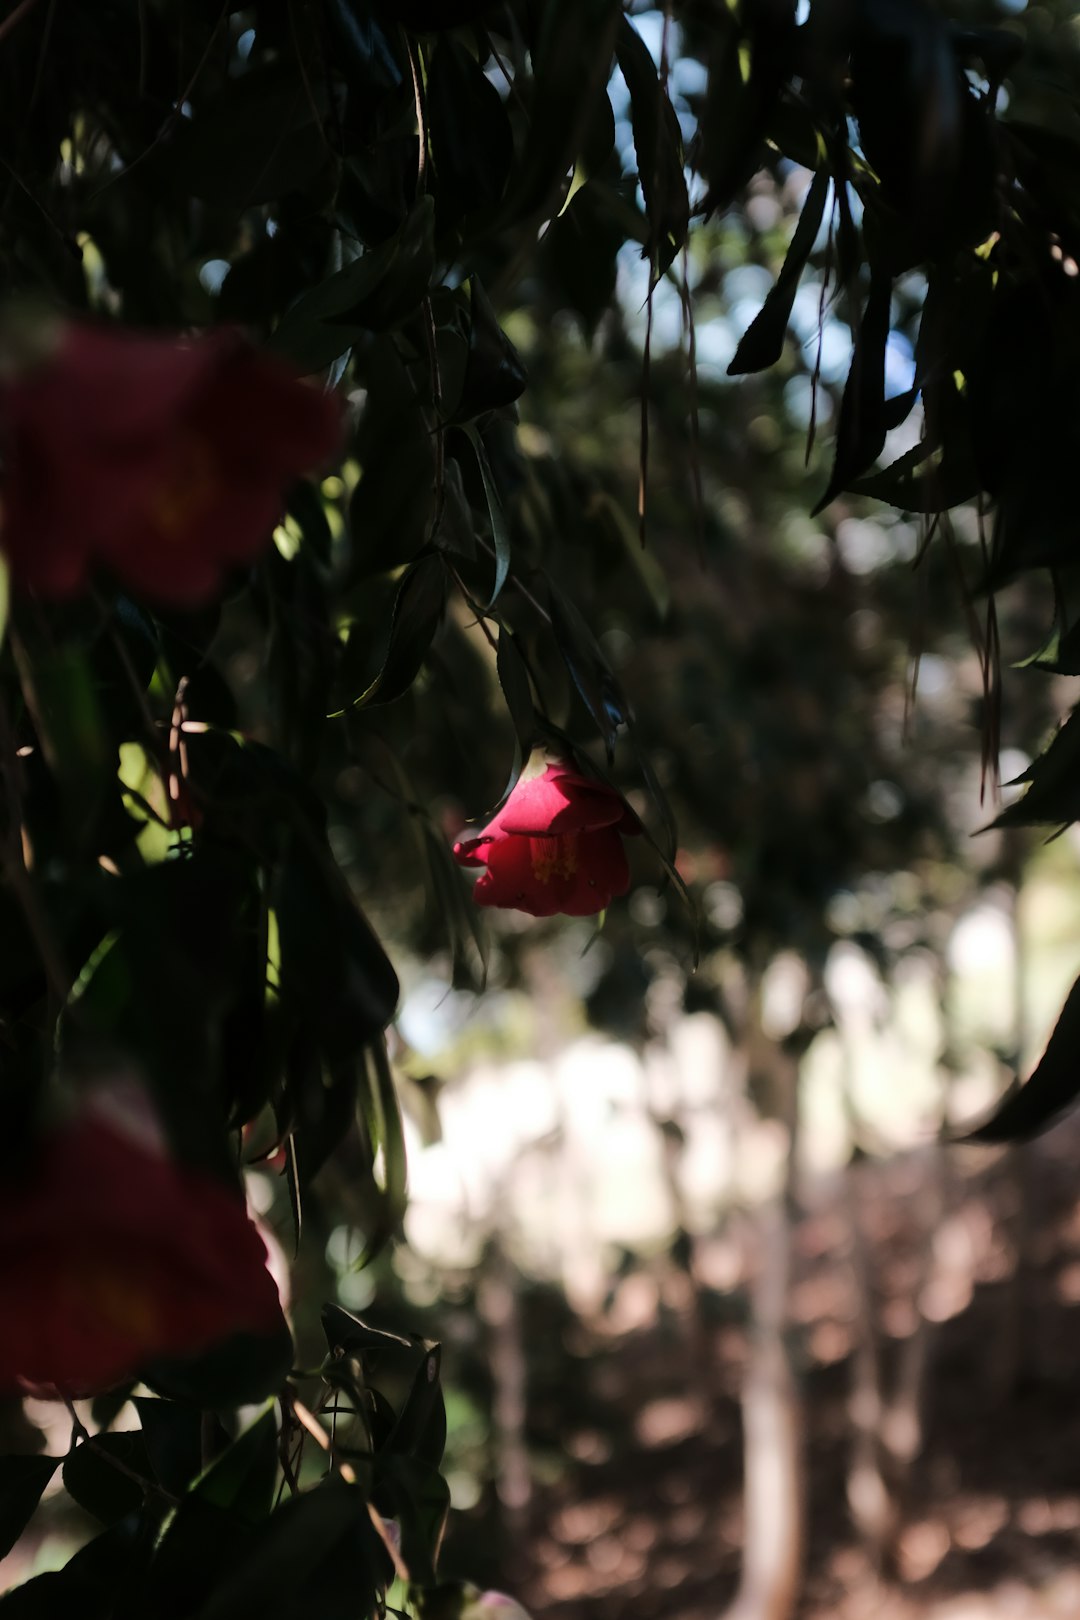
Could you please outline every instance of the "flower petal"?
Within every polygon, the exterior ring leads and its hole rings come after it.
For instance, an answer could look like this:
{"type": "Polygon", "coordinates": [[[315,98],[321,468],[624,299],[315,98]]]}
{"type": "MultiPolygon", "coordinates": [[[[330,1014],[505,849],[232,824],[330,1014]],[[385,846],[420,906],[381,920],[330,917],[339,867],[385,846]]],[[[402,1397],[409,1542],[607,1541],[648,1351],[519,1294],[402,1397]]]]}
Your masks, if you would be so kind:
{"type": "Polygon", "coordinates": [[[253,348],[238,333],[222,329],[192,340],[72,323],[49,358],[0,387],[0,441],[5,459],[1,543],[17,586],[59,596],[78,589],[95,563],[105,563],[128,586],[162,601],[191,605],[211,596],[229,566],[252,559],[268,544],[289,483],[329,461],[341,443],[342,401],[299,380],[276,357],[253,348]]]}
{"type": "Polygon", "coordinates": [[[133,1373],[150,1358],[192,1354],[235,1332],[275,1333],[283,1323],[276,1287],[266,1267],[266,1251],[238,1193],[207,1174],[181,1167],[98,1119],[85,1116],[48,1138],[21,1181],[8,1181],[0,1192],[0,1290],[5,1301],[4,1330],[0,1337],[0,1389],[11,1390],[20,1380],[79,1393],[99,1389],[133,1373]]]}
{"type": "Polygon", "coordinates": [[[506,837],[490,845],[486,853],[487,870],[476,883],[473,893],[476,903],[483,906],[520,910],[537,917],[552,916],[560,911],[559,898],[554,885],[539,881],[534,867],[530,839],[506,837]]]}
{"type": "Polygon", "coordinates": [[[578,916],[593,915],[606,909],[612,899],[626,893],[630,883],[629,865],[619,832],[612,827],[581,834],[578,841],[577,868],[573,885],[565,894],[559,908],[566,915],[578,916]]]}
{"type": "Polygon", "coordinates": [[[507,833],[539,836],[568,832],[578,832],[617,825],[624,817],[624,805],[618,794],[604,784],[584,777],[560,764],[549,765],[543,776],[519,781],[505,805],[488,829],[498,823],[499,829],[507,833]]]}

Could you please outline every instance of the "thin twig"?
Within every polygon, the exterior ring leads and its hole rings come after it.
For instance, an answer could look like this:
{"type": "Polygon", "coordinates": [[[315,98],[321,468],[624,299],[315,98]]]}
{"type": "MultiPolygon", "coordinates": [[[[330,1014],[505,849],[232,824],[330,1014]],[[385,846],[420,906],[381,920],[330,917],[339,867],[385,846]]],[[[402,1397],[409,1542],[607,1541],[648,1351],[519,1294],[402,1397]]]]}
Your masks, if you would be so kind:
{"type": "Polygon", "coordinates": [[[435,505],[427,540],[432,541],[440,528],[445,508],[445,427],[443,419],[443,396],[433,308],[430,296],[425,296],[422,304],[425,338],[428,350],[433,407],[435,414],[434,440],[435,446],[435,460],[434,483],[435,505]]]}
{"type": "Polygon", "coordinates": [[[224,0],[221,10],[202,55],[190,79],[149,146],[121,170],[104,181],[87,200],[92,203],[115,184],[126,177],[148,159],[169,134],[182,115],[181,109],[188,100],[209,60],[221,28],[228,14],[230,0],[224,0]]]}
{"type": "Polygon", "coordinates": [[[37,949],[47,980],[61,1005],[68,997],[72,980],[64,955],[40,900],[27,866],[23,841],[22,807],[16,775],[14,739],[5,697],[0,693],[0,763],[8,823],[6,845],[2,858],[5,877],[19,905],[37,949]]]}
{"type": "Polygon", "coordinates": [[[179,1499],[155,1481],[147,1478],[133,1469],[99,1443],[99,1437],[91,1434],[79,1418],[69,1396],[61,1395],[72,1421],[73,1441],[85,1446],[98,1458],[139,1486],[145,1493],[158,1495],[171,1506],[178,1506],[179,1499]]]}
{"type": "Polygon", "coordinates": [[[427,136],[423,102],[423,94],[419,66],[416,57],[416,47],[412,39],[407,36],[407,51],[411,74],[418,134],[418,152],[416,194],[418,198],[424,194],[426,177],[427,149],[427,136]]]}
{"type": "Polygon", "coordinates": [[[21,0],[14,10],[0,25],[0,43],[37,4],[39,0],[21,0]]]}
{"type": "Polygon", "coordinates": [[[485,613],[479,606],[462,580],[458,571],[448,557],[444,555],[444,564],[454,581],[465,602],[472,612],[476,623],[482,631],[491,649],[497,651],[497,641],[490,629],[485,613]]]}
{"type": "Polygon", "coordinates": [[[647,536],[646,532],[648,489],[649,429],[649,404],[653,310],[653,298],[656,284],[650,275],[650,283],[646,304],[646,329],[642,363],[639,462],[638,514],[639,522],[639,537],[642,550],[646,545],[647,536]]]}

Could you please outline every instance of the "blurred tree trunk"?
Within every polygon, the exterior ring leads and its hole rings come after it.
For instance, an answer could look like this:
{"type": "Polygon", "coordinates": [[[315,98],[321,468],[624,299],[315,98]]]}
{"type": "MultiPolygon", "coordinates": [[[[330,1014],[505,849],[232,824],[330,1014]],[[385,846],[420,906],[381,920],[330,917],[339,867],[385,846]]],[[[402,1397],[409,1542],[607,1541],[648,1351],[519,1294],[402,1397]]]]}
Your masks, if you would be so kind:
{"type": "MultiPolygon", "coordinates": [[[[1014,1258],[1013,1270],[1001,1292],[1000,1318],[985,1366],[988,1395],[993,1402],[1009,1401],[1029,1369],[1032,1346],[1039,1337],[1033,1331],[1038,1292],[1033,1286],[1032,1164],[1030,1144],[1015,1141],[1007,1146],[1003,1168],[1005,1219],[1014,1258]]],[[[1028,955],[1021,913],[1027,840],[1020,831],[1005,831],[1002,857],[1003,875],[1010,886],[1012,901],[1009,916],[1013,948],[1013,1027],[1007,1050],[1002,1055],[1009,1080],[1024,1074],[1030,1057],[1026,991],[1028,955]]]]}
{"type": "Polygon", "coordinates": [[[497,1235],[493,1235],[486,1246],[478,1290],[478,1311],[486,1329],[492,1380],[492,1473],[507,1532],[507,1543],[524,1551],[528,1538],[523,1534],[525,1517],[531,1497],[531,1480],[525,1433],[527,1413],[527,1367],[518,1294],[518,1273],[497,1235]]]}
{"type": "Polygon", "coordinates": [[[772,1104],[769,1111],[788,1128],[788,1151],[783,1185],[760,1210],[756,1219],[757,1267],[752,1296],[752,1319],[748,1360],[741,1397],[744,1450],[744,1542],[740,1585],[724,1620],[791,1620],[800,1593],[806,1538],[806,1504],[802,1401],[792,1363],[787,1333],[793,1242],[792,1223],[796,1163],[798,1062],[794,1050],[769,1038],[760,1023],[760,990],[750,997],[748,1028],[751,1072],[764,1079],[772,1104]]]}

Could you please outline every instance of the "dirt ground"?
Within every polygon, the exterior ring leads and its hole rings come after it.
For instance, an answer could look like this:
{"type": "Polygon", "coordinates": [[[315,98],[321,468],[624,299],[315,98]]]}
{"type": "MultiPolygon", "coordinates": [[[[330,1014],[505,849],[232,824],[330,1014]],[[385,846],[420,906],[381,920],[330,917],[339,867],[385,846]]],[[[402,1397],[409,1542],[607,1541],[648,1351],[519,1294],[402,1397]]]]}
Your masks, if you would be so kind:
{"type": "MultiPolygon", "coordinates": [[[[1080,1613],[1080,1125],[1071,1121],[1038,1144],[997,1155],[970,1149],[858,1167],[854,1181],[813,1188],[795,1229],[791,1343],[803,1390],[808,1528],[802,1620],[1055,1620],[1080,1613]],[[898,1525],[884,1575],[877,1572],[849,1509],[848,1478],[853,1453],[852,1394],[867,1299],[886,1410],[890,1390],[924,1352],[919,1404],[924,1439],[899,1492],[898,1525]]],[[[489,1492],[472,1513],[455,1515],[446,1563],[514,1594],[535,1615],[572,1620],[717,1620],[737,1587],[741,1538],[741,1431],[737,1394],[747,1351],[745,1292],[701,1283],[733,1264],[731,1234],[694,1245],[695,1291],[669,1261],[626,1267],[602,1316],[579,1322],[550,1294],[525,1299],[523,1339],[529,1372],[527,1437],[534,1488],[529,1504],[500,1513],[489,1492]]]]}

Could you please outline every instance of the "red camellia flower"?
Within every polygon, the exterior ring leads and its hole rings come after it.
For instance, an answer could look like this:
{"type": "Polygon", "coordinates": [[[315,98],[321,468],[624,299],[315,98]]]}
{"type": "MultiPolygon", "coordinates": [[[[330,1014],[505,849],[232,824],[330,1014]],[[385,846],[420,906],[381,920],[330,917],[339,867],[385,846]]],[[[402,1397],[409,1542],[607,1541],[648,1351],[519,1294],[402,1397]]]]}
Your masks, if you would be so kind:
{"type": "Polygon", "coordinates": [[[224,330],[188,340],[84,325],[66,325],[51,350],[0,384],[0,450],[3,460],[0,541],[16,585],[55,597],[77,590],[94,564],[106,566],[127,587],[162,602],[191,605],[211,596],[227,567],[251,561],[265,546],[281,513],[283,492],[293,480],[327,462],[341,443],[341,400],[299,381],[280,361],[224,330]]]}
{"type": "Polygon", "coordinates": [[[213,1177],[171,1163],[151,1133],[92,1105],[73,1122],[49,1135],[22,1177],[0,1188],[0,1391],[9,1392],[21,1385],[54,1386],[67,1396],[90,1394],[114,1384],[153,1358],[191,1355],[240,1330],[270,1335],[284,1326],[276,1287],[266,1267],[266,1250],[238,1195],[213,1177]]]}
{"type": "Polygon", "coordinates": [[[629,888],[629,870],[621,835],[641,833],[639,821],[612,788],[584,776],[562,761],[549,762],[542,754],[524,772],[506,802],[482,831],[462,837],[454,846],[454,857],[463,865],[487,867],[473,889],[477,904],[523,910],[534,916],[561,914],[580,916],[596,914],[629,888]]]}

